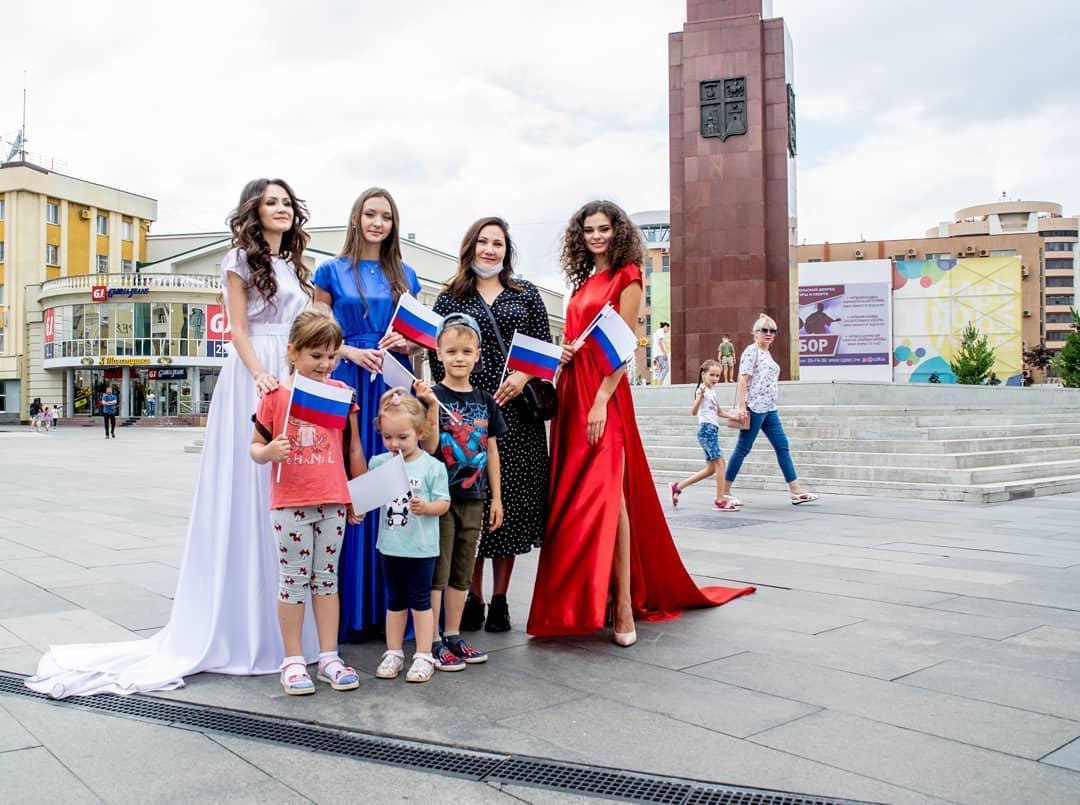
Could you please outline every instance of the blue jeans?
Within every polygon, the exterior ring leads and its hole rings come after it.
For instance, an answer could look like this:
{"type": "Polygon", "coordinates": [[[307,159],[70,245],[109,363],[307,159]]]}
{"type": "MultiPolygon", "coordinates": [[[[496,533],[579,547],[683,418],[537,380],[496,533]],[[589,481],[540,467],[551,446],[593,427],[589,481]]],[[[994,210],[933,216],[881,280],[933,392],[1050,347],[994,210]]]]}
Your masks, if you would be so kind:
{"type": "Polygon", "coordinates": [[[786,482],[790,483],[796,480],[797,476],[791,457],[788,441],[777,411],[762,413],[748,411],[750,419],[749,429],[739,431],[738,441],[726,468],[725,478],[729,483],[735,480],[745,458],[750,452],[759,432],[763,432],[775,451],[778,463],[786,482]]]}

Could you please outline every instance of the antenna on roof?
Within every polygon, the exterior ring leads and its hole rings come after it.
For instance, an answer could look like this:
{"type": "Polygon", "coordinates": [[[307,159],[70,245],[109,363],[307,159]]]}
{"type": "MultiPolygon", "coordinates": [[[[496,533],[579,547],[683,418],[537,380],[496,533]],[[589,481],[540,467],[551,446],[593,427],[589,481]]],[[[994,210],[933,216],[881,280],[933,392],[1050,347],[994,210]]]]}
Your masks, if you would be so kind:
{"type": "Polygon", "coordinates": [[[12,162],[18,154],[18,161],[25,161],[25,145],[27,141],[26,134],[26,106],[27,100],[26,71],[24,70],[23,104],[22,115],[22,124],[13,141],[9,141],[11,145],[11,149],[4,162],[12,162]]]}
{"type": "Polygon", "coordinates": [[[66,169],[66,163],[61,160],[39,154],[34,154],[27,151],[26,146],[28,139],[26,134],[27,102],[28,93],[27,86],[27,73],[24,69],[23,105],[21,126],[14,139],[6,141],[11,147],[7,156],[1,164],[15,162],[32,163],[53,171],[66,169]]]}

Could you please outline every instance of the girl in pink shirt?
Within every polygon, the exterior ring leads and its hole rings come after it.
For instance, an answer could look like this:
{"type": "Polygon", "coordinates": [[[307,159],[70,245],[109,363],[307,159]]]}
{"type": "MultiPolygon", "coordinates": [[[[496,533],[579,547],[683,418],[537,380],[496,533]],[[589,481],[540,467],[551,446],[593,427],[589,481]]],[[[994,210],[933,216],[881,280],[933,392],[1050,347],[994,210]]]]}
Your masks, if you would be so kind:
{"type": "Polygon", "coordinates": [[[278,599],[279,621],[286,655],[281,667],[281,684],[288,695],[314,694],[315,687],[306,669],[300,641],[306,597],[311,594],[320,646],[317,678],[337,690],[352,690],[360,685],[356,671],[342,662],[337,649],[339,614],[337,568],[346,522],[359,523],[363,517],[352,512],[347,478],[367,472],[356,419],[357,406],[353,402],[345,429],[330,428],[289,415],[293,379],[298,374],[310,380],[347,389],[346,385],[330,378],[343,340],[341,328],[328,312],[308,308],[298,316],[291,327],[287,354],[292,376],[259,400],[250,454],[257,463],[280,463],[271,473],[270,514],[279,553],[280,569],[278,599]],[[348,433],[347,458],[342,443],[348,433]]]}

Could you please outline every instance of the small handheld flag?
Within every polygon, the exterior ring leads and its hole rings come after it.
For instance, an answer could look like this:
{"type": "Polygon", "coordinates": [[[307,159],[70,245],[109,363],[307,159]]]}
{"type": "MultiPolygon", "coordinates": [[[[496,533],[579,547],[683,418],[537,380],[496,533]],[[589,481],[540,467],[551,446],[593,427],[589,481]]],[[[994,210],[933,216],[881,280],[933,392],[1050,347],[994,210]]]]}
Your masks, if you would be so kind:
{"type": "Polygon", "coordinates": [[[345,387],[340,387],[308,379],[297,373],[293,378],[293,387],[288,415],[329,429],[344,430],[351,408],[353,397],[353,389],[345,387]]]}
{"type": "Polygon", "coordinates": [[[553,380],[558,369],[562,351],[560,346],[516,332],[515,332],[508,352],[506,368],[523,372],[545,380],[553,380]]]}
{"type": "MultiPolygon", "coordinates": [[[[408,368],[404,366],[392,356],[388,354],[384,356],[381,373],[387,388],[401,387],[413,393],[413,385],[417,379],[408,368]]],[[[459,423],[460,417],[439,401],[438,406],[443,409],[455,424],[459,423]]]]}
{"type": "Polygon", "coordinates": [[[350,480],[348,484],[354,512],[359,514],[384,505],[397,498],[404,497],[410,490],[410,483],[402,456],[399,452],[392,458],[365,473],[350,480]]]}
{"type": "Polygon", "coordinates": [[[408,339],[429,349],[437,349],[437,332],[443,317],[424,306],[415,297],[406,294],[400,297],[393,317],[388,329],[399,333],[408,339]]]}
{"type": "MultiPolygon", "coordinates": [[[[284,423],[282,435],[287,432],[289,418],[293,416],[310,423],[331,429],[344,430],[351,410],[354,395],[351,388],[336,386],[308,379],[295,372],[284,423]]],[[[277,469],[277,481],[281,481],[282,463],[279,463],[277,469]]]]}
{"type": "Polygon", "coordinates": [[[637,344],[637,336],[614,309],[609,307],[604,310],[585,339],[596,344],[598,357],[605,374],[609,375],[618,370],[632,357],[637,344]]]}

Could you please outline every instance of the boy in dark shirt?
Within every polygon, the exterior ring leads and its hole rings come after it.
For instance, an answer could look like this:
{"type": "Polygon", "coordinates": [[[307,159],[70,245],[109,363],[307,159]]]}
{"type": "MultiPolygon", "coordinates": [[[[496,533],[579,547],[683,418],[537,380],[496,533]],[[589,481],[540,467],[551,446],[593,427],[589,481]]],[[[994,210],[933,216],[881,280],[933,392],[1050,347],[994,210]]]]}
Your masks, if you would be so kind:
{"type": "Polygon", "coordinates": [[[442,671],[462,671],[465,665],[486,662],[488,656],[460,637],[460,625],[466,597],[472,578],[478,540],[483,526],[485,505],[488,501],[488,526],[491,531],[499,529],[503,519],[497,439],[509,429],[491,393],[473,387],[470,377],[480,358],[480,329],[475,319],[467,314],[454,313],[446,316],[438,331],[438,356],[445,369],[445,378],[432,389],[436,397],[452,414],[439,410],[439,443],[435,455],[446,464],[450,485],[451,509],[440,518],[440,552],[433,578],[432,604],[437,626],[440,607],[445,601],[445,615],[442,639],[435,642],[433,650],[437,668],[442,671]]]}

